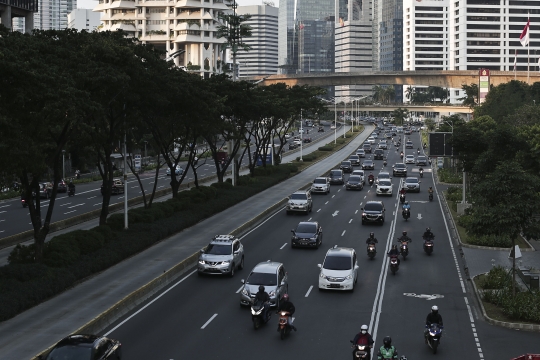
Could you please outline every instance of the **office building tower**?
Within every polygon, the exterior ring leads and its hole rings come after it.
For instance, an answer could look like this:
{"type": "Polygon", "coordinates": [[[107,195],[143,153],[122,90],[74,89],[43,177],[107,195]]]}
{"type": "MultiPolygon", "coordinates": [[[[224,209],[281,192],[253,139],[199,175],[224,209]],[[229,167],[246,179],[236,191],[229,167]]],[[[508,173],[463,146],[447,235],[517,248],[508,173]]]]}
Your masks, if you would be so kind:
{"type": "Polygon", "coordinates": [[[68,14],[68,28],[73,28],[79,31],[85,30],[90,32],[96,30],[100,24],[100,13],[94,12],[90,9],[76,9],[68,14]]]}
{"type": "Polygon", "coordinates": [[[68,28],[68,21],[67,17],[70,12],[77,8],[77,0],[40,0],[38,8],[39,10],[34,17],[34,26],[36,29],[47,30],[62,30],[68,28]]]}
{"type": "Polygon", "coordinates": [[[6,27],[12,29],[14,28],[13,19],[16,19],[15,24],[17,31],[21,31],[24,29],[25,32],[31,32],[33,28],[33,17],[35,12],[38,11],[38,0],[0,0],[0,23],[6,27]],[[24,22],[18,20],[24,17],[24,22]]]}
{"type": "Polygon", "coordinates": [[[251,47],[248,52],[241,50],[237,52],[237,64],[239,73],[239,77],[277,74],[278,70],[278,8],[267,5],[253,5],[251,6],[239,6],[237,9],[237,15],[245,15],[249,14],[252,17],[244,23],[251,27],[252,36],[243,38],[243,42],[251,47]]]}
{"type": "MultiPolygon", "coordinates": [[[[403,0],[387,0],[380,3],[381,9],[381,16],[379,24],[379,57],[378,66],[380,71],[402,71],[403,67],[403,0]]],[[[394,87],[396,97],[391,100],[400,103],[404,102],[402,96],[403,90],[401,85],[390,85],[394,87]]]]}

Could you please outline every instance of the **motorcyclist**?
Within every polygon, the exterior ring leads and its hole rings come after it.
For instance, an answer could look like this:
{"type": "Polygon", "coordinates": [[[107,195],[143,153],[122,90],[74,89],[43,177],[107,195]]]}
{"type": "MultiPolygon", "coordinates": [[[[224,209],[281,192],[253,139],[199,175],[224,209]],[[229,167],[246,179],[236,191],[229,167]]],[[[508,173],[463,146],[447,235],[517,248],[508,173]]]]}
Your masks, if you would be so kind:
{"type": "Polygon", "coordinates": [[[379,349],[379,351],[377,357],[378,360],[391,359],[398,359],[398,353],[395,347],[391,345],[392,340],[390,336],[386,336],[383,340],[383,344],[379,349]]]}
{"type": "Polygon", "coordinates": [[[408,201],[405,201],[402,207],[403,211],[403,213],[406,209],[410,210],[411,206],[409,205],[408,201]]]}
{"type": "Polygon", "coordinates": [[[428,190],[428,194],[433,195],[433,190],[431,186],[430,186],[428,190]]]}
{"type": "MultiPolygon", "coordinates": [[[[371,347],[372,349],[374,343],[373,339],[371,335],[368,331],[368,326],[364,324],[364,325],[361,326],[361,330],[354,338],[352,342],[354,347],[357,345],[364,345],[368,346],[367,351],[368,355],[368,359],[371,359],[371,347]]],[[[356,349],[354,350],[353,351],[353,359],[356,359],[355,354],[356,349]]]]}
{"type": "Polygon", "coordinates": [[[392,246],[391,250],[386,254],[391,257],[395,255],[397,257],[398,263],[398,267],[400,263],[400,260],[398,256],[400,255],[400,252],[396,245],[392,245],[392,246]]]}
{"type": "Polygon", "coordinates": [[[265,321],[266,321],[267,317],[267,312],[269,305],[270,298],[269,293],[265,292],[265,288],[263,285],[259,286],[259,290],[256,294],[255,299],[254,297],[254,302],[260,301],[263,302],[263,309],[262,316],[265,321]]]}
{"type": "Polygon", "coordinates": [[[80,179],[80,170],[77,169],[75,172],[76,178],[79,179],[80,179]]]}
{"type": "Polygon", "coordinates": [[[71,193],[73,191],[74,193],[75,189],[75,186],[71,180],[70,181],[68,184],[68,189],[71,193]]]}
{"type": "Polygon", "coordinates": [[[403,235],[399,238],[398,239],[399,242],[412,242],[412,239],[411,238],[407,236],[407,231],[403,231],[402,234],[403,235]]]}
{"type": "Polygon", "coordinates": [[[418,146],[417,151],[417,153],[420,154],[420,149],[418,146]]]}
{"type": "Polygon", "coordinates": [[[427,344],[427,335],[432,324],[438,324],[442,329],[443,325],[443,322],[442,317],[438,312],[438,307],[437,305],[433,305],[431,309],[431,312],[427,315],[426,320],[426,328],[424,333],[426,342],[427,344]]]}
{"type": "Polygon", "coordinates": [[[401,197],[402,195],[404,198],[407,192],[406,188],[404,187],[402,187],[399,192],[400,196],[401,197]]]}
{"type": "Polygon", "coordinates": [[[423,235],[423,239],[426,240],[432,240],[434,239],[434,235],[429,227],[427,227],[426,230],[423,235]]]}
{"type": "Polygon", "coordinates": [[[373,173],[370,172],[369,176],[368,177],[368,181],[374,181],[374,177],[373,173]]]}
{"type": "Polygon", "coordinates": [[[403,155],[403,151],[400,152],[400,157],[403,158],[404,154],[403,155]]]}
{"type": "Polygon", "coordinates": [[[372,231],[366,241],[366,244],[374,244],[378,243],[377,237],[376,239],[373,232],[372,231]]]}
{"type": "MultiPolygon", "coordinates": [[[[424,170],[422,169],[424,168],[420,168],[419,171],[420,175],[423,175],[424,170]]],[[[430,188],[431,190],[431,187],[430,188]]]]}
{"type": "Polygon", "coordinates": [[[386,155],[383,159],[383,166],[386,166],[387,164],[387,160],[386,155]]]}
{"type": "MultiPolygon", "coordinates": [[[[295,331],[297,331],[296,327],[292,324],[292,317],[295,311],[295,307],[293,303],[289,300],[289,295],[285,293],[282,297],[282,301],[280,303],[278,311],[285,311],[289,313],[288,319],[288,325],[295,331]]],[[[279,324],[278,326],[278,331],[280,331],[279,324]]]]}

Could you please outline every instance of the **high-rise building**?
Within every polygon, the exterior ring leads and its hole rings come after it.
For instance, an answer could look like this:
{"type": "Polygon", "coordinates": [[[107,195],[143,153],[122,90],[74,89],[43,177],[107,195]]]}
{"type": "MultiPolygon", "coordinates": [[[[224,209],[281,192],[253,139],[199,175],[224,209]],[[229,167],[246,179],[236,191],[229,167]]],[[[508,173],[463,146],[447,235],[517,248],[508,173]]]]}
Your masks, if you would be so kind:
{"type": "Polygon", "coordinates": [[[6,27],[12,29],[16,26],[16,30],[19,31],[31,32],[33,28],[33,22],[32,20],[35,12],[38,11],[38,0],[0,0],[0,23],[6,27]],[[24,17],[24,22],[19,20],[24,17]],[[13,19],[16,19],[15,24],[13,24],[13,19]]]}
{"type": "Polygon", "coordinates": [[[252,36],[243,39],[244,43],[250,46],[250,50],[246,52],[241,50],[237,52],[237,64],[239,72],[239,77],[277,74],[278,70],[278,8],[267,5],[254,5],[250,6],[239,6],[237,9],[237,15],[245,15],[249,14],[252,17],[244,23],[251,27],[252,36]]]}
{"type": "Polygon", "coordinates": [[[90,32],[96,30],[100,24],[100,13],[94,12],[90,9],[76,9],[68,14],[68,28],[73,28],[79,31],[85,30],[90,32]]]}
{"type": "Polygon", "coordinates": [[[229,10],[222,0],[171,0],[167,1],[139,0],[116,1],[112,0],[101,0],[94,10],[102,13],[101,18],[102,25],[98,30],[102,31],[122,29],[130,36],[138,37],[142,42],[151,44],[165,51],[168,57],[174,60],[175,64],[184,67],[189,71],[199,73],[206,78],[215,72],[219,72],[223,61],[221,46],[227,41],[223,38],[217,38],[217,29],[220,24],[219,15],[229,10]]]}
{"type": "Polygon", "coordinates": [[[77,0],[39,0],[38,12],[34,15],[34,27],[43,30],[62,30],[68,28],[68,21],[67,17],[70,12],[77,8],[77,0]]]}

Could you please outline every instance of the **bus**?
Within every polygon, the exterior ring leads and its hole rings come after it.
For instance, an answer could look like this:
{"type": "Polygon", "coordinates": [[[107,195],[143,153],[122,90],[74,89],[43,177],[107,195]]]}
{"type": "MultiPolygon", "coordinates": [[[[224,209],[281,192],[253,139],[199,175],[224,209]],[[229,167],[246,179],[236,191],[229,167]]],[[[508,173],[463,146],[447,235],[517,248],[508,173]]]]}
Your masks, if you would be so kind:
{"type": "Polygon", "coordinates": [[[257,158],[257,166],[263,166],[263,158],[265,158],[265,164],[268,165],[275,165],[280,163],[282,158],[282,157],[281,153],[277,154],[274,159],[273,157],[274,153],[279,151],[280,147],[279,145],[275,144],[271,145],[267,145],[266,152],[263,148],[260,152],[258,157],[257,158]]]}

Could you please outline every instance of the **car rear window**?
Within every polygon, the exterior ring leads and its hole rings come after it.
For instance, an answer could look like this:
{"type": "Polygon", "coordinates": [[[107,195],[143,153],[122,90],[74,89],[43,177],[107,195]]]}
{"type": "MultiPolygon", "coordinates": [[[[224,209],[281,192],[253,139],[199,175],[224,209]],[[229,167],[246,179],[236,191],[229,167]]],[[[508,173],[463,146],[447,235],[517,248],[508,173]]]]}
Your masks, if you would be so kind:
{"type": "Polygon", "coordinates": [[[361,180],[360,176],[354,175],[356,176],[350,176],[348,180],[350,182],[360,182],[361,180]]]}
{"type": "Polygon", "coordinates": [[[316,231],[316,224],[309,224],[301,223],[297,226],[296,233],[315,233],[316,231]]]}
{"type": "Polygon", "coordinates": [[[292,194],[290,197],[290,199],[295,200],[305,200],[307,199],[307,195],[303,193],[301,194],[292,194]]]}
{"type": "Polygon", "coordinates": [[[406,181],[406,183],[410,183],[413,184],[418,183],[418,180],[413,178],[407,178],[406,181]]]}
{"type": "Polygon", "coordinates": [[[425,161],[426,159],[426,157],[424,156],[418,156],[417,160],[420,161],[425,161]]]}
{"type": "Polygon", "coordinates": [[[334,176],[341,176],[342,174],[341,170],[338,171],[334,170],[332,172],[331,170],[331,175],[334,176]]]}
{"type": "Polygon", "coordinates": [[[351,268],[351,259],[350,257],[340,256],[336,256],[328,255],[325,259],[323,266],[324,269],[331,270],[350,270],[351,268]]]}
{"type": "Polygon", "coordinates": [[[92,355],[92,347],[85,345],[78,346],[70,344],[66,344],[66,345],[55,348],[47,357],[49,359],[91,359],[92,355]]]}
{"type": "Polygon", "coordinates": [[[322,178],[316,178],[314,181],[315,184],[326,184],[326,179],[322,178]]]}
{"type": "Polygon", "coordinates": [[[277,278],[276,274],[268,273],[266,273],[252,272],[249,276],[246,282],[246,284],[255,285],[259,285],[276,286],[277,284],[277,278]]]}
{"type": "Polygon", "coordinates": [[[216,244],[209,244],[205,252],[206,254],[219,255],[230,255],[232,252],[232,246],[230,245],[216,244]]]}
{"type": "Polygon", "coordinates": [[[382,205],[377,203],[367,203],[364,209],[367,211],[381,211],[382,209],[382,205]]]}
{"type": "Polygon", "coordinates": [[[340,164],[345,165],[350,165],[351,164],[350,161],[344,161],[340,164]]]}

